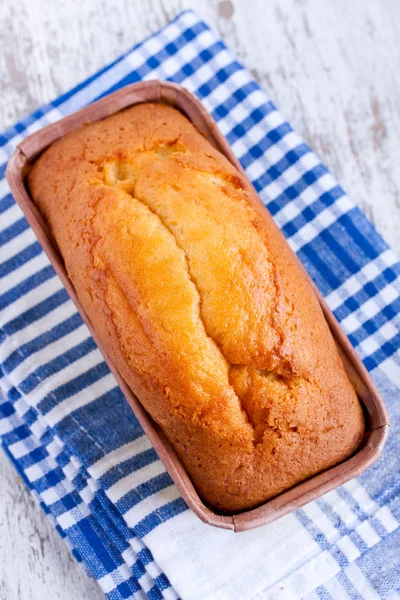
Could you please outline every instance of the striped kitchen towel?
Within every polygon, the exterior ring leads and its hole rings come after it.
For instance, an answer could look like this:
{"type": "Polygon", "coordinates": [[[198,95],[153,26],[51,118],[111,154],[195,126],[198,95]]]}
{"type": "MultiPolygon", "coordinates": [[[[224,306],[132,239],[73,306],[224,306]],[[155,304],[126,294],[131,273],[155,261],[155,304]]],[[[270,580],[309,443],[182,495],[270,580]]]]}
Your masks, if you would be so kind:
{"type": "Polygon", "coordinates": [[[399,396],[400,368],[400,267],[391,251],[306,144],[291,127],[246,70],[193,12],[185,12],[156,34],[70,92],[33,113],[0,136],[0,434],[3,448],[75,556],[111,600],[134,598],[201,600],[232,600],[305,598],[399,598],[399,497],[399,453],[396,449],[400,412],[399,396]],[[10,194],[4,176],[6,162],[16,145],[27,135],[126,84],[152,78],[178,81],[199,97],[219,125],[275,219],[326,298],[382,392],[390,412],[393,428],[381,460],[363,475],[296,512],[264,528],[238,535],[204,525],[188,510],[125,401],[86,328],[10,194]]]}

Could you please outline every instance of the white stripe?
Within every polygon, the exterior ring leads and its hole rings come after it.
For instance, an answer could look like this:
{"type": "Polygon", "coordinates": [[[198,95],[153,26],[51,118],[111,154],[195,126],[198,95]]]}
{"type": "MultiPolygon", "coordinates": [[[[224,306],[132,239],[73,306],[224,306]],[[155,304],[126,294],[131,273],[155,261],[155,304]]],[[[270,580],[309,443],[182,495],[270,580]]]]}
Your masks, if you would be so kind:
{"type": "Polygon", "coordinates": [[[15,459],[19,459],[29,454],[38,447],[32,440],[29,436],[27,439],[17,441],[9,446],[9,450],[15,459]]]}
{"type": "Polygon", "coordinates": [[[66,489],[64,485],[58,484],[48,489],[43,491],[40,495],[41,499],[48,507],[55,503],[59,501],[69,493],[66,489]]]}
{"type": "Polygon", "coordinates": [[[67,463],[67,464],[62,467],[62,470],[67,480],[71,481],[71,482],[75,479],[78,474],[78,472],[75,466],[71,460],[67,463]]]}
{"type": "Polygon", "coordinates": [[[363,573],[358,566],[354,562],[345,568],[345,573],[348,578],[359,593],[361,597],[370,600],[379,600],[380,597],[374,589],[363,573]]]}
{"type": "Polygon", "coordinates": [[[7,396],[7,395],[12,387],[13,387],[11,381],[10,383],[9,379],[2,376],[0,380],[0,383],[1,389],[5,396],[7,396]]]}
{"type": "Polygon", "coordinates": [[[131,546],[127,547],[121,554],[121,555],[124,561],[130,567],[132,567],[138,559],[136,554],[131,546]]]}
{"type": "Polygon", "coordinates": [[[57,521],[58,523],[64,531],[78,523],[81,519],[85,518],[91,514],[89,510],[86,505],[82,502],[76,507],[62,514],[57,517],[57,521]]]}
{"type": "Polygon", "coordinates": [[[375,517],[380,521],[388,533],[392,533],[394,531],[398,528],[399,524],[397,520],[390,510],[388,506],[383,506],[377,510],[375,517]]]}
{"type": "Polygon", "coordinates": [[[147,547],[140,538],[136,537],[134,537],[130,539],[129,542],[135,553],[138,554],[139,552],[147,547]]]}
{"type": "Polygon", "coordinates": [[[54,458],[58,456],[63,450],[63,445],[60,445],[59,441],[54,439],[51,443],[46,446],[46,449],[50,456],[54,458]]]}
{"type": "MultiPolygon", "coordinates": [[[[40,417],[30,425],[30,429],[32,433],[36,438],[38,440],[40,440],[42,436],[45,432],[46,430],[45,425],[41,422],[40,417]]],[[[26,405],[26,409],[25,411],[26,413],[28,409],[29,411],[29,405],[26,405]]]]}
{"type": "Polygon", "coordinates": [[[1,246],[1,263],[5,262],[33,243],[38,240],[34,234],[32,229],[28,228],[21,233],[17,236],[12,238],[10,241],[1,246]]]}
{"type": "Polygon", "coordinates": [[[18,415],[19,415],[22,419],[28,410],[29,411],[30,407],[26,402],[23,396],[16,401],[14,403],[14,408],[18,415]]]}
{"type": "Polygon", "coordinates": [[[368,493],[365,488],[361,485],[357,479],[353,479],[348,482],[342,485],[360,507],[364,513],[369,514],[373,513],[377,510],[378,506],[368,493]]]}
{"type": "Polygon", "coordinates": [[[323,498],[339,516],[346,526],[353,528],[356,523],[358,523],[358,518],[352,511],[350,507],[337,492],[338,491],[334,490],[324,495],[323,498]]]}
{"type": "MultiPolygon", "coordinates": [[[[102,363],[102,358],[98,350],[94,349],[87,354],[61,370],[44,379],[38,379],[36,387],[29,392],[29,402],[31,406],[37,407],[40,402],[48,395],[57,401],[57,388],[69,382],[76,377],[82,375],[88,370],[102,363]]],[[[84,394],[85,390],[77,394],[84,394]]],[[[49,422],[47,418],[45,419],[49,422]]]]}
{"type": "MultiPolygon", "coordinates": [[[[274,110],[264,117],[259,123],[255,123],[246,133],[246,137],[237,139],[232,143],[231,147],[235,154],[242,159],[247,154],[250,149],[258,144],[265,138],[267,133],[285,123],[283,116],[278,111],[274,110]]],[[[229,112],[229,122],[227,117],[225,118],[229,124],[229,129],[227,129],[227,134],[239,124],[248,117],[249,113],[243,109],[241,102],[229,112]]],[[[268,160],[268,164],[274,164],[269,162],[268,149],[261,158],[268,160]]],[[[281,143],[287,150],[292,149],[282,141],[287,139],[283,136],[281,143]]],[[[295,140],[299,140],[298,135],[295,140]]]]}
{"type": "MultiPolygon", "coordinates": [[[[306,173],[321,163],[314,153],[310,152],[302,156],[301,160],[284,170],[280,176],[276,178],[263,188],[261,194],[267,201],[274,200],[283,194],[287,188],[297,184],[306,173]]],[[[287,223],[291,219],[285,217],[285,214],[291,204],[296,211],[296,216],[301,213],[304,208],[312,204],[319,199],[322,191],[328,191],[335,186],[335,182],[329,173],[325,173],[313,184],[304,189],[299,196],[300,201],[291,201],[273,216],[279,226],[287,223]]],[[[290,140],[295,140],[297,146],[302,142],[293,131],[285,137],[285,152],[292,150],[296,147],[291,141],[291,148],[286,148],[286,137],[290,140]]],[[[280,158],[274,146],[265,153],[265,157],[269,154],[275,155],[276,163],[280,158]]],[[[269,165],[269,156],[268,158],[268,167],[269,165]]]]}
{"type": "Polygon", "coordinates": [[[0,420],[0,435],[4,435],[12,431],[13,431],[14,428],[9,419],[10,418],[3,418],[1,419],[0,420]]]}
{"type": "Polygon", "coordinates": [[[46,458],[32,465],[24,470],[26,476],[31,483],[32,483],[43,477],[46,474],[53,470],[55,466],[51,466],[49,460],[46,458]]]}
{"type": "Polygon", "coordinates": [[[104,456],[88,468],[88,472],[96,479],[98,479],[104,475],[108,471],[117,465],[152,447],[146,435],[141,435],[140,437],[120,447],[104,456]]]}
{"type": "Polygon", "coordinates": [[[389,357],[379,365],[379,368],[396,388],[398,387],[400,380],[400,365],[396,363],[393,357],[389,357]]]}
{"type": "Polygon", "coordinates": [[[109,573],[97,580],[100,585],[104,593],[110,593],[117,586],[121,583],[128,580],[132,574],[125,564],[118,566],[113,572],[109,573]]]}
{"type": "Polygon", "coordinates": [[[359,271],[350,277],[338,288],[327,296],[326,300],[331,310],[335,310],[345,302],[349,297],[353,296],[363,288],[366,284],[380,275],[385,268],[392,266],[398,261],[393,253],[390,249],[386,250],[374,260],[369,262],[359,271]]]}
{"type": "Polygon", "coordinates": [[[324,586],[332,598],[334,600],[345,600],[350,598],[348,594],[339,581],[336,577],[334,577],[324,584],[324,586]]]}
{"type": "Polygon", "coordinates": [[[18,205],[12,204],[8,209],[0,213],[0,233],[5,230],[23,217],[21,210],[18,205]]]}
{"type": "Polygon", "coordinates": [[[281,579],[278,584],[266,590],[264,594],[256,595],[256,598],[272,600],[291,600],[303,598],[313,591],[318,587],[328,581],[340,571],[340,567],[332,555],[326,549],[300,565],[281,579]]]}
{"type": "Polygon", "coordinates": [[[107,490],[107,494],[113,502],[117,502],[126,494],[133,489],[155,477],[165,472],[165,468],[160,460],[156,460],[156,461],[146,466],[131,473],[127,476],[121,479],[107,490]]]}
{"type": "Polygon", "coordinates": [[[321,232],[329,227],[339,219],[344,214],[354,207],[348,196],[343,196],[337,200],[333,206],[328,207],[321,212],[313,219],[309,221],[294,234],[288,241],[293,250],[297,252],[305,245],[320,235],[321,232]]]}
{"type": "Polygon", "coordinates": [[[72,349],[86,340],[90,335],[86,325],[81,326],[60,338],[49,344],[40,350],[31,352],[27,358],[20,363],[14,370],[10,371],[10,377],[18,385],[35,371],[39,368],[51,361],[62,356],[67,351],[72,349]]]}
{"type": "Polygon", "coordinates": [[[70,457],[70,460],[71,462],[74,466],[77,471],[83,467],[82,463],[78,457],[72,454],[70,457]]]}
{"type": "Polygon", "coordinates": [[[146,594],[154,585],[154,581],[146,571],[138,580],[138,582],[146,594]]]}
{"type": "Polygon", "coordinates": [[[12,353],[23,345],[38,337],[53,327],[70,318],[73,314],[77,312],[76,307],[71,300],[52,310],[41,318],[22,330],[14,333],[7,338],[7,342],[0,347],[0,361],[4,363],[12,353]]]}
{"type": "Polygon", "coordinates": [[[12,271],[7,275],[1,279],[2,289],[7,291],[20,284],[30,277],[36,274],[50,264],[45,255],[42,253],[31,258],[23,264],[12,271]]]}
{"type": "Polygon", "coordinates": [[[337,545],[341,551],[345,556],[349,562],[356,560],[361,554],[359,550],[352,541],[348,535],[344,535],[339,541],[338,539],[337,545]]]}
{"type": "Polygon", "coordinates": [[[369,549],[379,542],[381,538],[373,528],[371,524],[367,521],[363,521],[354,529],[360,536],[369,549]]]}
{"type": "Polygon", "coordinates": [[[178,600],[179,598],[179,596],[172,587],[163,590],[164,599],[167,600],[178,600]]]}
{"type": "Polygon", "coordinates": [[[390,321],[386,323],[375,332],[356,346],[357,351],[361,354],[363,359],[370,356],[382,347],[383,343],[390,341],[399,333],[398,327],[390,321]]]}
{"type": "Polygon", "coordinates": [[[152,562],[146,565],[146,570],[153,579],[155,579],[162,573],[159,567],[156,562],[152,562]]]}
{"type": "MultiPolygon", "coordinates": [[[[265,117],[258,125],[251,128],[246,136],[238,139],[232,145],[236,155],[242,160],[252,147],[253,147],[261,142],[265,138],[267,133],[285,123],[283,116],[278,111],[274,110],[265,117]]],[[[264,168],[264,172],[284,157],[288,151],[292,150],[303,142],[295,131],[289,131],[282,136],[279,144],[271,144],[259,158],[250,164],[246,169],[246,173],[252,173],[251,180],[254,180],[254,167],[257,163],[262,164],[264,168]]],[[[235,118],[234,112],[230,112],[227,118],[229,118],[230,129],[234,129],[247,115],[243,110],[241,103],[236,109],[243,114],[235,118]]],[[[278,184],[281,194],[286,187],[282,179],[278,178],[278,184]]]]}
{"type": "MultiPolygon", "coordinates": [[[[54,276],[47,280],[19,298],[0,312],[0,321],[4,324],[9,322],[29,309],[31,309],[47,299],[56,292],[64,288],[63,287],[59,278],[54,276]]],[[[28,322],[25,327],[29,326],[28,322]]]]}
{"type": "Polygon", "coordinates": [[[49,488],[40,493],[40,496],[43,502],[48,506],[55,503],[74,491],[74,487],[69,480],[64,480],[49,488]]]}
{"type": "Polygon", "coordinates": [[[87,486],[81,490],[80,490],[79,494],[82,499],[86,505],[89,505],[92,501],[94,497],[94,494],[92,490],[88,484],[87,486]]]}
{"type": "Polygon", "coordinates": [[[180,495],[177,489],[174,485],[168,487],[150,497],[146,498],[130,509],[124,514],[124,518],[129,527],[133,527],[154,511],[177,499],[180,495]]]}
{"type": "Polygon", "coordinates": [[[0,180],[0,197],[1,201],[9,192],[10,194],[10,189],[8,185],[7,179],[4,176],[4,178],[0,180]]]}
{"type": "MultiPolygon", "coordinates": [[[[218,86],[212,90],[211,94],[207,96],[204,101],[207,106],[208,112],[211,112],[225,102],[230,99],[233,94],[249,82],[248,76],[245,71],[241,70],[233,73],[226,82],[227,85],[222,86],[218,86]]],[[[265,96],[259,89],[251,90],[246,97],[246,101],[250,103],[254,108],[259,107],[265,103],[265,96]]],[[[218,125],[220,128],[220,124],[227,118],[225,117],[219,120],[218,125]]],[[[196,55],[198,51],[196,48],[196,55]]]]}
{"type": "Polygon", "coordinates": [[[302,509],[312,522],[324,535],[330,543],[334,543],[339,536],[339,532],[328,517],[318,505],[315,501],[303,507],[302,509]]]}
{"type": "MultiPolygon", "coordinates": [[[[314,187],[310,186],[303,191],[300,197],[301,201],[299,202],[292,201],[287,204],[279,211],[274,215],[274,219],[279,227],[283,227],[294,219],[303,212],[305,208],[313,205],[319,198],[321,194],[321,189],[319,187],[314,187]]],[[[325,174],[318,180],[321,186],[324,190],[329,191],[336,186],[329,173],[325,174]]],[[[340,197],[334,204],[325,208],[324,210],[329,210],[333,211],[333,207],[336,208],[336,203],[342,199],[340,197]]],[[[276,184],[276,180],[272,183],[276,184]]]]}
{"type": "Polygon", "coordinates": [[[352,313],[341,322],[341,325],[348,335],[355,331],[364,323],[378,314],[387,306],[394,302],[398,298],[398,293],[391,283],[387,285],[387,286],[380,290],[377,295],[369,299],[361,305],[359,309],[352,313]]]}
{"type": "Polygon", "coordinates": [[[99,483],[98,485],[97,481],[90,477],[87,478],[87,483],[93,494],[95,494],[100,488],[99,483]]]}
{"type": "Polygon", "coordinates": [[[6,151],[6,147],[1,147],[0,150],[0,164],[4,164],[8,161],[9,157],[9,155],[6,151]]]}
{"type": "Polygon", "coordinates": [[[74,411],[85,406],[112,389],[116,386],[116,382],[114,378],[111,374],[107,374],[106,376],[86,388],[77,394],[68,398],[53,408],[45,417],[51,428],[65,417],[70,415],[74,411]]]}

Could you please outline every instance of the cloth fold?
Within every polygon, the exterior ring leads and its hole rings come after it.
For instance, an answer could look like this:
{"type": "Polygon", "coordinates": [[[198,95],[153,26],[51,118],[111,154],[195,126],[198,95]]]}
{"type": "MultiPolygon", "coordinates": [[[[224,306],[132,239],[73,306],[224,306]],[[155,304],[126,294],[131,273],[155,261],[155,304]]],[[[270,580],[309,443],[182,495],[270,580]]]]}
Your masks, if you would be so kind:
{"type": "Polygon", "coordinates": [[[195,13],[188,11],[99,73],[6,131],[0,138],[0,436],[4,450],[78,560],[112,600],[135,598],[199,600],[268,599],[282,598],[397,597],[400,587],[398,545],[400,541],[399,457],[395,447],[399,421],[400,349],[400,266],[391,251],[302,139],[296,134],[260,87],[195,13]],[[121,394],[84,324],[11,196],[4,178],[6,161],[24,136],[131,82],[153,78],[178,81],[198,96],[217,122],[263,200],[327,300],[384,395],[391,417],[393,429],[382,458],[363,475],[302,509],[266,527],[237,535],[202,524],[187,508],[121,394]]]}

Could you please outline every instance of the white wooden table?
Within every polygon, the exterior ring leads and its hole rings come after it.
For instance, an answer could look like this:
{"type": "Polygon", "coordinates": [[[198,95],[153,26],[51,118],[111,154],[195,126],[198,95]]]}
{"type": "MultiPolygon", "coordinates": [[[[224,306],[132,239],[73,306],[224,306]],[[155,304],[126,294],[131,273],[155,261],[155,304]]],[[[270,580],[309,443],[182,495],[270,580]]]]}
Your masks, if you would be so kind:
{"type": "MultiPolygon", "coordinates": [[[[0,131],[40,105],[52,99],[116,58],[134,44],[159,28],[185,8],[194,8],[222,37],[270,94],[282,111],[333,171],[345,188],[390,244],[400,253],[400,3],[396,0],[336,0],[332,2],[312,0],[71,0],[62,3],[50,0],[3,0],[0,4],[0,131]]],[[[103,597],[96,584],[85,576],[10,466],[5,456],[0,452],[0,600],[95,600],[103,597]]]]}

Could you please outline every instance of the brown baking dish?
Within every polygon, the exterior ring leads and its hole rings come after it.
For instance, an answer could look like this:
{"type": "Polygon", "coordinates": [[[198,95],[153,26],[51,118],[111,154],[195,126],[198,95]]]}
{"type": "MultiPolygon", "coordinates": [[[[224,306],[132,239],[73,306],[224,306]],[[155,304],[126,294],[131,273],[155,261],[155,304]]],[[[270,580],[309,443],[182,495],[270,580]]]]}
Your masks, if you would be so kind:
{"type": "MultiPolygon", "coordinates": [[[[187,504],[202,521],[216,527],[238,531],[249,530],[266,524],[300,507],[358,475],[378,459],[388,434],[389,420],[385,406],[366,369],[316,288],[314,288],[330,328],[342,355],[346,369],[365,410],[367,427],[363,443],[356,453],[350,459],[295,486],[257,508],[236,514],[219,514],[204,504],[192,484],[182,464],[162,432],[147,413],[119,374],[99,341],[68,277],[61,257],[45,223],[29,195],[23,179],[34,160],[51,144],[65,134],[88,122],[97,121],[134,104],[146,102],[161,102],[173,105],[185,114],[202,134],[243,173],[243,169],[211,117],[197,99],[180,86],[168,82],[150,81],[130,85],[55,123],[50,125],[28,137],[17,147],[8,164],[7,177],[12,193],[89,329],[136,416],[187,504]]],[[[256,209],[265,217],[267,213],[260,200],[256,209]]]]}

